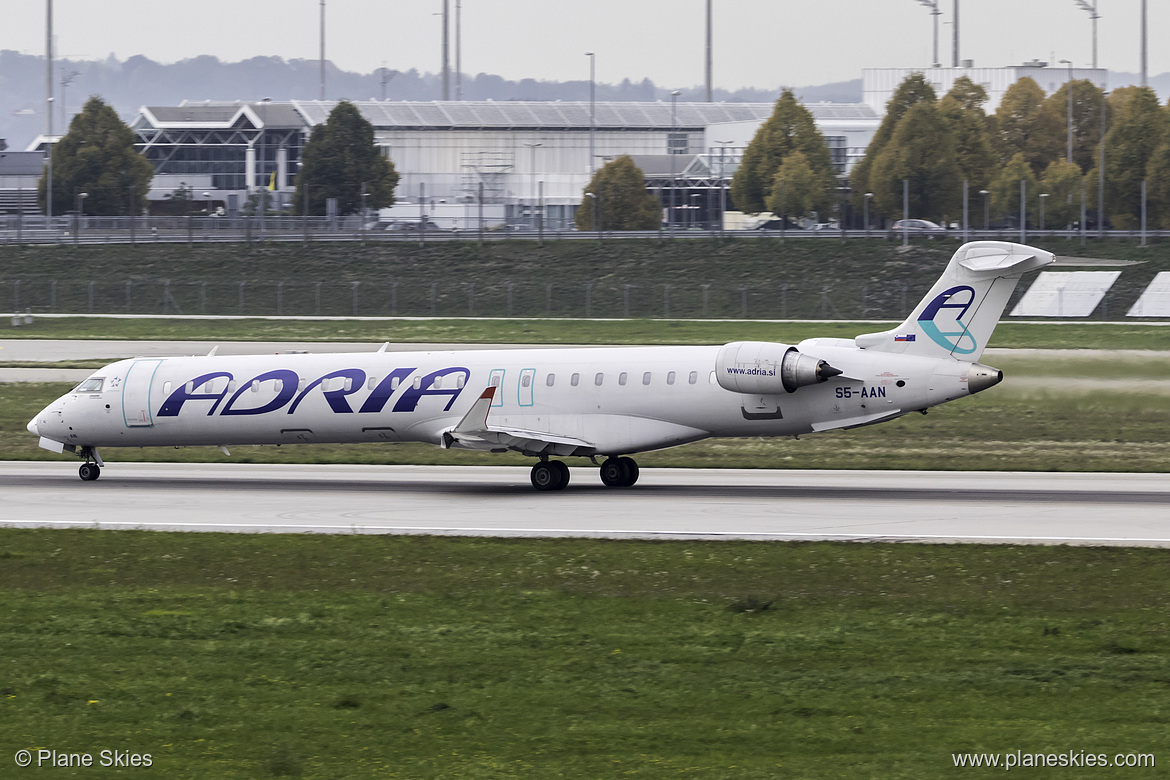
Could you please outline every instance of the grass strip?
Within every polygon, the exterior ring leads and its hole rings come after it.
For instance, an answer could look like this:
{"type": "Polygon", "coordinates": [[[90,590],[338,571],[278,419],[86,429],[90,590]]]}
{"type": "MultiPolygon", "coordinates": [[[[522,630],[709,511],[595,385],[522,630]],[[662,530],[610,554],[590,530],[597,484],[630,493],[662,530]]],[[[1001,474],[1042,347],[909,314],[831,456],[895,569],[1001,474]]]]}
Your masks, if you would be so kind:
{"type": "MultiPolygon", "coordinates": [[[[73,317],[36,319],[31,326],[0,327],[0,338],[33,339],[197,340],[202,341],[343,341],[377,343],[540,344],[717,344],[740,340],[759,340],[792,343],[811,337],[847,338],[892,327],[893,323],[832,321],[814,322],[707,321],[695,320],[485,319],[461,318],[413,320],[346,320],[334,321],[248,318],[217,320],[193,320],[166,318],[122,319],[73,317]]],[[[1170,350],[1170,328],[1141,323],[1025,323],[1001,322],[990,346],[1000,348],[1170,350]]]]}
{"type": "MultiPolygon", "coordinates": [[[[0,530],[1,753],[8,760],[20,748],[96,753],[107,747],[152,755],[155,774],[182,778],[513,777],[937,777],[951,771],[953,752],[1155,752],[1165,743],[1170,577],[1164,550],[1102,548],[529,540],[20,530],[0,530]]],[[[1132,776],[1132,770],[1104,769],[1093,776],[1132,776]]],[[[96,767],[69,776],[105,777],[96,767]]]]}

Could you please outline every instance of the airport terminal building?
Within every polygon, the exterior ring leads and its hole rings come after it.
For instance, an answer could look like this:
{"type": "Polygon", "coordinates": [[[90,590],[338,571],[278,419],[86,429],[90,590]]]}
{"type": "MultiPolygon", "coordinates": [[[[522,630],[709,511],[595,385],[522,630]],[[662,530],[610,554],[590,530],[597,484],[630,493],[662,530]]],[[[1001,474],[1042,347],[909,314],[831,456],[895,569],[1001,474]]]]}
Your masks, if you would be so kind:
{"type": "MultiPolygon", "coordinates": [[[[674,199],[676,223],[700,223],[711,218],[721,190],[734,173],[744,148],[775,106],[771,103],[597,102],[592,109],[588,102],[357,101],[353,103],[374,127],[376,143],[393,162],[401,177],[396,193],[399,204],[417,204],[423,212],[434,213],[440,205],[478,204],[480,197],[508,222],[524,224],[541,204],[549,227],[569,224],[593,171],[607,160],[625,154],[634,156],[647,174],[647,185],[667,205],[674,199]]],[[[223,207],[229,214],[242,208],[250,194],[267,187],[277,202],[287,205],[293,196],[301,153],[314,126],[325,122],[335,101],[293,101],[285,102],[185,102],[176,107],[142,107],[132,124],[137,146],[157,170],[149,198],[157,202],[180,187],[190,188],[193,198],[223,207]]],[[[865,104],[808,104],[841,175],[862,156],[882,117],[865,104]]]]}

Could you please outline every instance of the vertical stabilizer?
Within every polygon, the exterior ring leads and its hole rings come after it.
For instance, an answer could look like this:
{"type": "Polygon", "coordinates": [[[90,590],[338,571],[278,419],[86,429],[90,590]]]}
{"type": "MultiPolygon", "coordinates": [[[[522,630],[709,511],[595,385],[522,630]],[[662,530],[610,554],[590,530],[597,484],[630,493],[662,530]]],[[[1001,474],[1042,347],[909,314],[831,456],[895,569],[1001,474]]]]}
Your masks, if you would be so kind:
{"type": "Polygon", "coordinates": [[[952,357],[973,362],[978,360],[993,332],[1019,279],[1024,273],[1052,263],[1055,255],[1036,248],[1014,243],[993,241],[977,241],[965,244],[957,250],[940,279],[904,322],[892,330],[861,335],[854,340],[858,347],[870,350],[930,357],[952,357]]]}

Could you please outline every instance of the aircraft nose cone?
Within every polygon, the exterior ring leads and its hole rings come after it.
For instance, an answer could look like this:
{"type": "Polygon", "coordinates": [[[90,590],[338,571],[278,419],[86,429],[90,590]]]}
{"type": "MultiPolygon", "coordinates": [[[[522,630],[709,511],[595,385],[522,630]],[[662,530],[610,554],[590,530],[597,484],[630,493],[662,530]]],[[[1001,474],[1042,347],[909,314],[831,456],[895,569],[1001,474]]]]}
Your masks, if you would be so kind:
{"type": "Polygon", "coordinates": [[[38,423],[39,415],[33,418],[26,426],[28,431],[34,434],[39,434],[38,423]]]}

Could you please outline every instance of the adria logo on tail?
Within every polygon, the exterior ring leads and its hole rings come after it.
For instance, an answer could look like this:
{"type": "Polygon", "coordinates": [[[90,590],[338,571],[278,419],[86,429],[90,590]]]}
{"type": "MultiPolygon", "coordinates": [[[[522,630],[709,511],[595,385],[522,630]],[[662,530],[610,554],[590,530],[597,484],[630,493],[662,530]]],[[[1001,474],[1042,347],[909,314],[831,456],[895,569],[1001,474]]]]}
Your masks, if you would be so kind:
{"type": "Polygon", "coordinates": [[[948,350],[961,354],[970,354],[975,352],[978,346],[963,320],[974,301],[975,291],[971,286],[959,285],[948,289],[936,296],[924,309],[918,318],[918,322],[924,333],[940,346],[948,350]]]}

